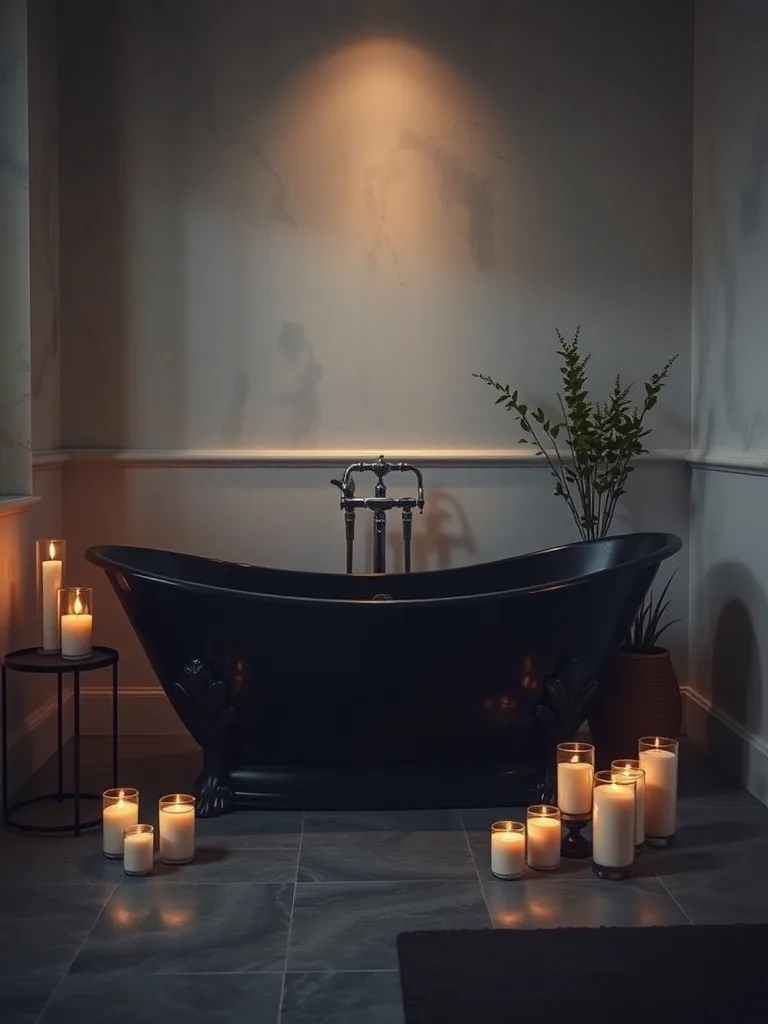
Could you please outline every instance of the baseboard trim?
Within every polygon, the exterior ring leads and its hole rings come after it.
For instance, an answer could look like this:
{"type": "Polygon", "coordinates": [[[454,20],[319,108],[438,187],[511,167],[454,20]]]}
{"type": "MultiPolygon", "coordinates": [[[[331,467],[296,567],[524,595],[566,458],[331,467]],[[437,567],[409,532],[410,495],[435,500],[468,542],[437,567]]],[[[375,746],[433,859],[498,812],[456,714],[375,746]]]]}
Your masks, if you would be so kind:
{"type": "Polygon", "coordinates": [[[696,469],[745,475],[756,475],[761,476],[768,475],[768,453],[742,453],[723,450],[691,450],[685,456],[685,461],[696,469]]]}
{"type": "MultiPolygon", "coordinates": [[[[124,736],[185,736],[189,735],[161,687],[121,686],[119,690],[119,735],[124,736]]],[[[112,735],[112,690],[109,685],[89,687],[82,691],[81,727],[83,735],[94,736],[112,735]]]]}
{"type": "Polygon", "coordinates": [[[716,707],[705,697],[689,687],[683,687],[684,731],[694,742],[712,756],[715,761],[761,802],[768,804],[768,742],[752,733],[726,713],[716,707]]]}

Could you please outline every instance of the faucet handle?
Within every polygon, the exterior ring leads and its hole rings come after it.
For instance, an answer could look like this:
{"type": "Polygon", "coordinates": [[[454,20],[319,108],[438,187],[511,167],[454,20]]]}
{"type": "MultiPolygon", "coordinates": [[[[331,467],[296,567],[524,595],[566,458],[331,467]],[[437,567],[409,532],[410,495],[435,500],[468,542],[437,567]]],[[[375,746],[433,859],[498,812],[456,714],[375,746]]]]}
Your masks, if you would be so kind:
{"type": "Polygon", "coordinates": [[[344,484],[341,480],[333,479],[329,482],[341,491],[343,497],[348,498],[354,497],[355,491],[355,487],[354,478],[350,477],[346,486],[344,484]]]}

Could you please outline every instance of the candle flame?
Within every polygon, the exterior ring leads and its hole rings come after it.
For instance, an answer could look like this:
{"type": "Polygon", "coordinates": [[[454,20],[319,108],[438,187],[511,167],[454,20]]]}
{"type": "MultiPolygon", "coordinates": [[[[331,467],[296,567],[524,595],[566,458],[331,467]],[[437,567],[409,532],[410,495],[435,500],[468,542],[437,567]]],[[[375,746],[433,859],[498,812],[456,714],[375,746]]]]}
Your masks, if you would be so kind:
{"type": "Polygon", "coordinates": [[[54,560],[56,556],[54,544],[52,540],[49,545],[49,556],[50,560],[54,560]]]}
{"type": "Polygon", "coordinates": [[[623,772],[625,776],[630,776],[631,770],[630,766],[625,766],[623,772]]]}
{"type": "Polygon", "coordinates": [[[78,594],[76,596],[73,608],[74,615],[80,615],[83,611],[83,605],[78,594]]]}
{"type": "Polygon", "coordinates": [[[574,755],[571,759],[571,763],[578,763],[579,761],[578,755],[574,755]]]}
{"type": "Polygon", "coordinates": [[[659,737],[657,737],[655,738],[654,747],[658,749],[660,746],[660,742],[659,737]]]}

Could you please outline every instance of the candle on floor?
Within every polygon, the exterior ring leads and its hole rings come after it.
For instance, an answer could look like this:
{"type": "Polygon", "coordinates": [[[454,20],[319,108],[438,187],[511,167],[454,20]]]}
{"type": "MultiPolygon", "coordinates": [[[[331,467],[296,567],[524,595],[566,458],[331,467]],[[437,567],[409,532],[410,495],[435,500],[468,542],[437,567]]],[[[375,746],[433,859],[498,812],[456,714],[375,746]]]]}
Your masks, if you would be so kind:
{"type": "Polygon", "coordinates": [[[184,864],[193,860],[195,849],[195,797],[187,794],[171,794],[161,798],[159,802],[159,835],[160,859],[167,864],[184,864]]]}
{"type": "Polygon", "coordinates": [[[590,819],[592,807],[595,747],[591,744],[578,742],[560,743],[557,748],[557,802],[563,818],[569,817],[581,820],[590,819]]]}
{"type": "Polygon", "coordinates": [[[154,829],[152,825],[144,824],[135,824],[126,828],[124,834],[124,846],[123,869],[126,875],[147,875],[152,873],[154,864],[154,829]]]}
{"type": "Polygon", "coordinates": [[[65,544],[63,540],[46,540],[37,540],[38,588],[38,598],[42,635],[42,651],[53,652],[60,650],[59,591],[62,586],[64,561],[65,544]]]}
{"type": "Polygon", "coordinates": [[[61,616],[61,653],[63,658],[80,659],[91,657],[92,649],[91,639],[92,633],[92,593],[91,588],[73,587],[71,588],[62,588],[59,593],[61,616]]]}
{"type": "Polygon", "coordinates": [[[645,793],[645,772],[640,766],[640,759],[624,758],[611,761],[611,769],[615,772],[632,775],[636,782],[636,833],[635,838],[636,852],[639,852],[645,840],[645,823],[646,815],[645,806],[646,802],[645,793]]]}
{"type": "Polygon", "coordinates": [[[626,774],[610,770],[596,772],[592,825],[593,871],[599,878],[622,879],[631,876],[635,855],[636,813],[636,778],[626,774]]]}
{"type": "Polygon", "coordinates": [[[527,865],[535,870],[550,871],[557,869],[560,863],[561,831],[560,810],[552,805],[534,805],[527,809],[527,865]]]}
{"type": "Polygon", "coordinates": [[[502,820],[491,823],[491,871],[498,878],[508,880],[522,878],[525,867],[525,824],[518,821],[502,820]]]}
{"type": "Polygon", "coordinates": [[[645,771],[645,789],[646,811],[645,834],[646,843],[655,846],[667,846],[672,844],[676,830],[677,784],[678,776],[678,741],[672,738],[658,737],[642,737],[638,743],[640,767],[645,771]]]}
{"type": "Polygon", "coordinates": [[[124,854],[124,836],[126,828],[138,824],[139,806],[139,794],[137,789],[133,788],[107,789],[103,794],[103,809],[102,816],[103,838],[103,854],[110,859],[121,859],[124,854]]]}

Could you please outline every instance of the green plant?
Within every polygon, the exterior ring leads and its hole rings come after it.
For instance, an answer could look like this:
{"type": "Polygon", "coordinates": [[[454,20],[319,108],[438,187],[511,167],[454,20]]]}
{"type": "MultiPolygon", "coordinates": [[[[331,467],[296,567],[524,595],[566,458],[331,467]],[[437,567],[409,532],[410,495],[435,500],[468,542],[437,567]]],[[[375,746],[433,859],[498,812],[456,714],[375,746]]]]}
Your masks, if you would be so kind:
{"type": "Polygon", "coordinates": [[[632,384],[623,385],[618,374],[607,402],[593,401],[589,396],[587,370],[590,354],[582,355],[579,348],[580,327],[568,342],[558,329],[556,333],[560,345],[562,389],[555,394],[559,411],[556,418],[550,418],[543,411],[519,400],[517,391],[484,374],[472,374],[502,394],[495,401],[513,413],[525,436],[519,442],[535,446],[537,455],[545,457],[556,483],[553,494],[565,499],[583,540],[601,538],[609,532],[619,499],[624,495],[628,476],[633,471],[632,460],[647,452],[642,440],[651,432],[645,426],[645,416],[656,404],[676,354],[644,384],[645,398],[639,407],[631,403],[632,384]],[[557,443],[562,431],[565,450],[557,443]]]}
{"type": "Polygon", "coordinates": [[[629,653],[658,653],[660,649],[658,641],[662,634],[680,619],[668,620],[662,624],[662,618],[671,601],[665,599],[669,587],[677,572],[676,568],[663,589],[657,601],[653,600],[653,592],[649,592],[635,619],[629,635],[623,646],[623,650],[629,653]]]}

